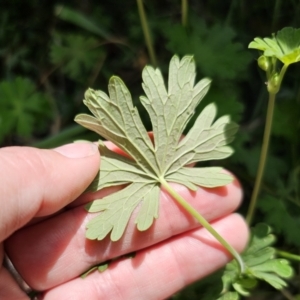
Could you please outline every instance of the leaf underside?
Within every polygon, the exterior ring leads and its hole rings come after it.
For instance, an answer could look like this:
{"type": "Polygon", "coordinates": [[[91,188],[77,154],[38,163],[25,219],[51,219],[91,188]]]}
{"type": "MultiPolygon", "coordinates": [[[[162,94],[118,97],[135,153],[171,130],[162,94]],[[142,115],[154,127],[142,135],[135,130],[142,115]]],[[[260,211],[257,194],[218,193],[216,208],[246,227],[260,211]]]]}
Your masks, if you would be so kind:
{"type": "Polygon", "coordinates": [[[123,234],[132,213],[138,207],[135,223],[140,231],[147,230],[158,216],[159,212],[160,183],[162,179],[184,185],[194,191],[199,186],[211,188],[226,185],[232,181],[232,176],[226,173],[219,167],[191,168],[185,166],[193,163],[215,159],[222,159],[231,155],[233,151],[227,144],[231,142],[237,130],[237,125],[231,122],[229,116],[223,116],[214,122],[217,107],[213,104],[208,105],[199,115],[192,128],[185,137],[181,139],[183,130],[193,115],[196,107],[208,91],[210,84],[210,80],[205,78],[194,85],[196,73],[194,60],[192,56],[186,56],[180,59],[175,55],[170,62],[169,71],[168,89],[166,89],[160,70],[147,66],[144,69],[142,74],[145,96],[139,97],[150,116],[153,128],[153,143],[144,126],[137,110],[133,105],[130,93],[122,80],[118,77],[114,76],[110,79],[108,89],[109,95],[103,92],[90,89],[85,93],[84,103],[90,110],[94,116],[83,114],[76,116],[75,121],[85,127],[96,132],[104,138],[112,142],[128,154],[128,158],[109,150],[103,142],[99,140],[99,148],[101,155],[101,164],[99,174],[91,185],[89,190],[99,190],[106,187],[126,184],[125,188],[101,199],[95,200],[86,206],[88,212],[101,212],[87,224],[86,238],[102,240],[111,232],[110,238],[113,242],[119,240],[123,234]]]}

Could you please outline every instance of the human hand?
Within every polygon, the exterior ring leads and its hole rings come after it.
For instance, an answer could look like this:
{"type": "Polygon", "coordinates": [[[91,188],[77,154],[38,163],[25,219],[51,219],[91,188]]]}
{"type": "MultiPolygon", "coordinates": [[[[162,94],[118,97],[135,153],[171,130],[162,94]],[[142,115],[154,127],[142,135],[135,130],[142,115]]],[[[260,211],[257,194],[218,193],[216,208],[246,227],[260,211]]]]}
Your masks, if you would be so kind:
{"type": "MultiPolygon", "coordinates": [[[[130,222],[123,237],[117,242],[111,242],[107,236],[102,242],[85,239],[85,225],[94,215],[87,213],[82,206],[87,202],[111,192],[112,188],[92,194],[80,195],[94,178],[99,168],[99,155],[97,149],[92,143],[67,145],[53,150],[43,150],[15,147],[0,149],[0,206],[0,241],[4,242],[0,248],[0,261],[4,255],[4,249],[22,277],[33,289],[42,291],[40,299],[165,299],[191,282],[204,277],[221,267],[230,260],[230,256],[216,240],[192,218],[185,213],[167,194],[162,193],[160,204],[160,215],[151,228],[144,232],[138,232],[133,221],[130,222]],[[77,277],[95,264],[135,251],[137,255],[132,259],[120,259],[113,262],[104,273],[94,272],[84,279],[77,277]]],[[[243,250],[248,238],[248,231],[244,220],[238,215],[232,213],[241,202],[241,189],[236,181],[227,186],[215,189],[200,189],[196,192],[192,192],[182,186],[174,185],[177,191],[189,201],[213,226],[221,235],[239,251],[243,250]]],[[[3,266],[0,270],[0,299],[28,299],[26,295],[3,266]]]]}

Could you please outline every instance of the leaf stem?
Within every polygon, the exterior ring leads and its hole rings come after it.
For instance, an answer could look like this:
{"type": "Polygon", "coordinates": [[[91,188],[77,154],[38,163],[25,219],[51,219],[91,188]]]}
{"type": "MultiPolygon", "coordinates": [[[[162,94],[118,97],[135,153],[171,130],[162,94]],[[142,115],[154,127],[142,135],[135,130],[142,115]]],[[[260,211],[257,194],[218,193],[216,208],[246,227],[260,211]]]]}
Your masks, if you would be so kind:
{"type": "Polygon", "coordinates": [[[285,289],[281,289],[280,291],[281,293],[286,299],[291,300],[297,300],[289,291],[285,289]]]}
{"type": "Polygon", "coordinates": [[[259,164],[257,174],[253,191],[250,202],[250,204],[246,218],[248,225],[250,225],[255,211],[257,200],[258,195],[260,188],[265,166],[267,155],[269,143],[272,124],[273,115],[275,99],[276,99],[276,94],[272,93],[269,93],[269,99],[267,112],[266,123],[264,132],[262,148],[260,156],[259,164]]]}
{"type": "Polygon", "coordinates": [[[137,4],[140,18],[143,31],[145,39],[146,45],[147,46],[151,62],[154,67],[157,66],[156,56],[153,47],[153,45],[148,24],[147,19],[144,8],[142,0],[137,0],[137,4]]]}
{"type": "Polygon", "coordinates": [[[245,269],[245,266],[243,261],[241,257],[235,249],[216,231],[203,216],[199,213],[181,196],[174,190],[164,178],[159,178],[160,182],[165,189],[183,208],[191,215],[208,231],[221,243],[236,260],[238,263],[240,270],[241,273],[244,273],[245,269]]]}
{"type": "Polygon", "coordinates": [[[185,28],[187,24],[188,5],[188,0],[182,0],[182,10],[181,14],[182,20],[182,24],[185,28]]]}
{"type": "Polygon", "coordinates": [[[281,257],[300,262],[300,256],[298,255],[287,252],[286,251],[276,250],[276,254],[281,257]]]}

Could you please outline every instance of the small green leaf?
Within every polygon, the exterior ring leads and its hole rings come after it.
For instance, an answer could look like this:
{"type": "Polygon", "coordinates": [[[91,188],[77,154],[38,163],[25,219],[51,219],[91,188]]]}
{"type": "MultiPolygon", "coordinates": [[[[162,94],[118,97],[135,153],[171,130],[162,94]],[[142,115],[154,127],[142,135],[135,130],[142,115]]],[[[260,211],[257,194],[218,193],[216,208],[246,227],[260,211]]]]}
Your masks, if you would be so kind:
{"type": "Polygon", "coordinates": [[[99,272],[103,272],[108,269],[109,264],[108,263],[104,263],[104,264],[99,265],[97,269],[98,269],[99,272]]]}
{"type": "Polygon", "coordinates": [[[85,278],[86,277],[91,273],[96,270],[100,271],[98,272],[102,272],[106,271],[111,263],[116,261],[120,259],[127,258],[134,258],[135,256],[135,252],[130,253],[120,256],[113,259],[107,260],[109,261],[101,262],[101,263],[97,265],[92,267],[81,275],[81,278],[85,278]]]}
{"type": "Polygon", "coordinates": [[[287,283],[279,277],[277,275],[270,273],[255,271],[254,270],[252,274],[257,278],[265,281],[275,288],[276,289],[282,289],[282,288],[287,286],[287,283]]]}
{"type": "Polygon", "coordinates": [[[275,236],[271,233],[271,229],[268,225],[263,223],[259,223],[252,229],[251,234],[252,232],[251,241],[244,254],[244,255],[248,255],[256,252],[268,246],[272,245],[275,241],[275,236]]]}
{"type": "Polygon", "coordinates": [[[288,65],[300,61],[300,29],[296,29],[291,27],[286,27],[274,34],[272,38],[256,38],[249,44],[249,48],[256,49],[263,51],[265,56],[270,57],[275,57],[280,60],[284,64],[288,65]]]}
{"type": "Polygon", "coordinates": [[[238,293],[236,292],[226,292],[226,293],[217,299],[218,300],[239,300],[240,298],[238,293]]]}
{"type": "Polygon", "coordinates": [[[275,238],[271,233],[271,229],[267,224],[260,223],[251,229],[251,239],[246,251],[241,255],[245,263],[246,271],[244,274],[239,274],[238,266],[235,260],[227,264],[222,278],[224,290],[229,290],[231,285],[238,293],[244,296],[248,296],[251,289],[254,288],[259,280],[265,281],[275,288],[280,289],[288,285],[284,279],[292,278],[293,270],[289,262],[285,259],[275,258],[275,249],[271,245],[275,242],[275,238]]]}
{"type": "Polygon", "coordinates": [[[261,264],[269,259],[274,258],[276,252],[274,248],[270,247],[265,247],[267,248],[263,248],[257,251],[253,250],[255,249],[249,251],[248,253],[248,255],[246,251],[245,254],[247,254],[248,262],[248,265],[249,267],[261,264]]]}
{"type": "Polygon", "coordinates": [[[104,59],[103,52],[97,40],[91,37],[89,38],[80,35],[68,34],[60,34],[56,33],[54,36],[54,42],[51,47],[50,54],[51,60],[53,64],[60,66],[63,72],[75,80],[81,80],[83,74],[88,75],[93,69],[95,65],[95,61],[98,61],[104,59]]]}
{"type": "MultiPolygon", "coordinates": [[[[299,215],[300,212],[299,203],[296,202],[294,203],[285,200],[297,196],[297,190],[299,187],[299,180],[294,182],[285,181],[280,183],[282,184],[281,190],[283,193],[282,197],[277,197],[266,195],[259,200],[258,206],[260,210],[264,213],[265,220],[272,226],[277,233],[281,234],[285,241],[290,244],[300,247],[299,232],[299,228],[300,224],[299,215]]],[[[293,174],[293,170],[290,170],[290,178],[293,174]]]]}
{"type": "Polygon", "coordinates": [[[237,282],[238,284],[243,286],[243,288],[249,289],[253,289],[257,284],[257,280],[254,278],[239,278],[237,282]]]}
{"type": "Polygon", "coordinates": [[[282,277],[286,278],[290,278],[293,274],[291,267],[290,269],[289,261],[288,261],[284,259],[273,259],[252,267],[252,270],[256,271],[265,272],[272,272],[277,274],[282,277]]]}
{"type": "Polygon", "coordinates": [[[83,273],[80,277],[84,279],[85,278],[90,274],[99,268],[97,267],[99,266],[97,266],[90,268],[90,269],[83,273]]]}
{"type": "Polygon", "coordinates": [[[245,283],[245,280],[244,282],[240,282],[238,281],[233,283],[233,288],[241,295],[247,297],[245,296],[250,296],[250,294],[249,290],[248,290],[244,287],[245,283]]]}
{"type": "Polygon", "coordinates": [[[200,20],[198,16],[192,15],[189,18],[189,30],[179,24],[171,23],[163,23],[162,25],[164,29],[162,33],[164,34],[166,41],[166,46],[171,52],[175,52],[181,55],[188,53],[194,53],[196,63],[202,73],[214,78],[223,80],[239,80],[246,72],[247,66],[251,60],[251,56],[244,49],[244,47],[241,43],[237,42],[237,32],[231,27],[224,24],[214,22],[213,26],[206,25],[204,21],[200,20]]]}
{"type": "Polygon", "coordinates": [[[210,80],[206,78],[194,84],[196,75],[194,57],[186,56],[181,59],[175,56],[170,60],[168,88],[166,88],[160,70],[148,66],[142,71],[143,86],[146,96],[139,98],[148,112],[153,126],[153,143],[148,135],[137,110],[133,105],[130,93],[121,79],[115,76],[110,79],[108,89],[109,95],[101,91],[87,90],[84,102],[94,116],[83,114],[76,116],[75,121],[99,134],[103,137],[111,141],[123,150],[130,158],[119,155],[107,149],[104,143],[100,142],[99,147],[102,157],[100,171],[89,189],[98,190],[109,186],[127,184],[125,188],[101,199],[95,200],[86,206],[88,212],[101,212],[87,224],[86,238],[102,240],[109,232],[112,241],[118,241],[123,234],[133,211],[138,207],[137,216],[135,220],[138,229],[142,231],[148,229],[159,214],[160,185],[168,181],[182,184],[193,190],[200,186],[211,188],[226,185],[232,181],[232,176],[226,173],[220,167],[188,168],[184,166],[193,163],[214,159],[222,159],[231,155],[233,151],[227,144],[231,142],[237,130],[237,125],[231,122],[228,116],[221,117],[215,121],[217,107],[213,104],[208,105],[198,117],[192,129],[181,140],[182,132],[193,115],[197,106],[209,89],[210,80]]]}
{"type": "Polygon", "coordinates": [[[103,272],[108,269],[109,263],[110,262],[105,262],[103,263],[102,263],[98,265],[91,268],[80,276],[82,277],[80,278],[84,278],[88,276],[88,275],[96,270],[100,271],[98,272],[103,272]]]}
{"type": "MultiPolygon", "coordinates": [[[[58,18],[65,21],[69,22],[75,25],[92,33],[96,34],[101,37],[106,39],[110,39],[110,36],[104,29],[92,22],[90,16],[86,16],[76,10],[59,5],[58,4],[55,8],[55,12],[58,18]]],[[[101,22],[103,21],[101,17],[101,22]]]]}
{"type": "Polygon", "coordinates": [[[46,126],[52,116],[52,112],[48,96],[36,90],[35,84],[27,78],[19,77],[11,81],[4,81],[0,82],[0,142],[6,135],[13,134],[20,136],[18,137],[28,138],[35,132],[46,126]]]}
{"type": "Polygon", "coordinates": [[[275,249],[269,246],[275,241],[275,237],[271,233],[271,228],[265,224],[258,224],[254,229],[252,235],[251,241],[249,246],[243,255],[244,260],[248,268],[247,273],[251,276],[253,276],[259,279],[267,281],[269,284],[278,289],[282,288],[286,285],[285,281],[280,278],[289,278],[293,275],[293,270],[287,260],[275,258],[275,249]]]}

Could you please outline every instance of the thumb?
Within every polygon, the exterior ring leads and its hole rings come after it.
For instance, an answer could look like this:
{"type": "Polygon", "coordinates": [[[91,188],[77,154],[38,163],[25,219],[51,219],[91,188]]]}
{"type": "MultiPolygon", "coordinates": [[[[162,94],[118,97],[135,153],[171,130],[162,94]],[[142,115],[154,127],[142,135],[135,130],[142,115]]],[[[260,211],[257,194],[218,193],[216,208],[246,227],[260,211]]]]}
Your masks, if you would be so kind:
{"type": "Polygon", "coordinates": [[[100,158],[97,146],[91,143],[73,143],[51,150],[44,150],[28,147],[9,147],[0,149],[0,221],[0,241],[3,241],[15,231],[30,221],[33,217],[44,216],[54,213],[59,210],[79,196],[87,187],[96,175],[99,169],[100,158]]]}

